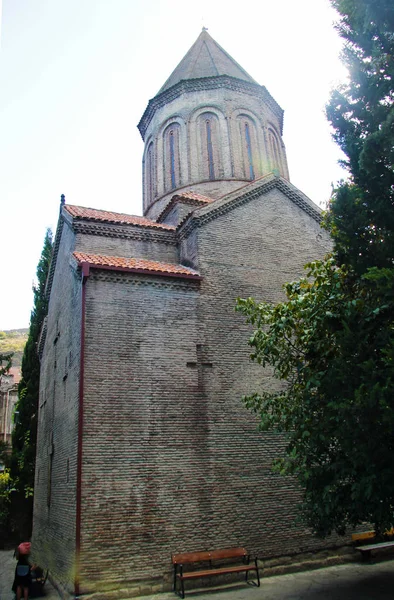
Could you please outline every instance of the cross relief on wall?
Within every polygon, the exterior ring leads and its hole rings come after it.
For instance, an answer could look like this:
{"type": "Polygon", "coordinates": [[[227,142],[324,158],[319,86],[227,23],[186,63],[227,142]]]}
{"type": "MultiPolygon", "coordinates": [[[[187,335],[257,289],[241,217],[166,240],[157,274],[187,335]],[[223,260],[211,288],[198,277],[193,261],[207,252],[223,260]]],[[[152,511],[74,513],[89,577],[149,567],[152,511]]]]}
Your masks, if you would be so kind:
{"type": "Polygon", "coordinates": [[[191,361],[186,363],[186,367],[197,370],[197,374],[198,390],[203,392],[204,388],[204,377],[207,370],[209,371],[213,366],[212,362],[207,360],[207,347],[197,343],[196,348],[196,361],[191,361]]]}

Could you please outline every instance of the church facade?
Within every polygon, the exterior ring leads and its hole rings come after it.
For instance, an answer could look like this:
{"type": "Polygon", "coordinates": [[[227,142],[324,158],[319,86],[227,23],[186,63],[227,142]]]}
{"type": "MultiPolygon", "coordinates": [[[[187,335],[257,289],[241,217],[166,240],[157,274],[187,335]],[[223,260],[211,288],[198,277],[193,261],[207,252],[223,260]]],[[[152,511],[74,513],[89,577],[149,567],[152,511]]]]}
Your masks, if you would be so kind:
{"type": "Polygon", "coordinates": [[[303,274],[304,263],[323,256],[330,248],[329,236],[320,228],[320,208],[290,183],[282,132],[283,111],[264,87],[256,83],[204,30],[146,110],[138,126],[145,144],[143,160],[143,218],[62,203],[48,285],[49,313],[40,339],[41,371],[33,534],[33,559],[48,568],[59,585],[70,594],[117,589],[159,590],[171,588],[171,553],[242,545],[262,559],[309,551],[324,547],[303,527],[293,525],[299,493],[293,481],[272,473],[271,462],[285,446],[282,436],[258,432],[256,419],[240,402],[244,394],[277,385],[269,372],[250,362],[247,341],[251,329],[234,309],[236,298],[252,296],[275,303],[283,298],[282,284],[303,274]]]}

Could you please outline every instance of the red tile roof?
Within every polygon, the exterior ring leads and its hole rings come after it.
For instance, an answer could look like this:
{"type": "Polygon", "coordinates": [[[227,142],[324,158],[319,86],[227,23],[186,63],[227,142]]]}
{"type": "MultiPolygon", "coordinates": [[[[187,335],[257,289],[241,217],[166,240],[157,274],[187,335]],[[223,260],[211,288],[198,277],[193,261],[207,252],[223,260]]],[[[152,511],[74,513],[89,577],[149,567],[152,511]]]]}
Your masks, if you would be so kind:
{"type": "Polygon", "coordinates": [[[210,203],[214,200],[210,198],[201,194],[191,191],[186,191],[178,194],[176,194],[171,198],[177,198],[181,199],[182,198],[194,200],[199,201],[197,202],[210,203]]]}
{"type": "Polygon", "coordinates": [[[144,217],[137,216],[101,210],[70,205],[64,205],[64,209],[73,217],[76,219],[99,221],[110,223],[125,224],[129,224],[144,227],[149,227],[167,230],[175,230],[174,226],[158,223],[144,217]]]}
{"type": "MultiPolygon", "coordinates": [[[[11,366],[4,376],[4,383],[8,384],[9,385],[14,385],[19,383],[21,379],[21,367],[11,366]],[[11,379],[12,377],[12,381],[10,381],[11,379]]],[[[1,381],[1,376],[0,379],[1,381]]]]}
{"type": "Polygon", "coordinates": [[[84,262],[93,267],[95,266],[107,269],[120,270],[151,273],[174,276],[179,276],[191,278],[200,279],[199,273],[192,269],[179,265],[155,261],[139,258],[130,258],[111,256],[107,256],[78,252],[74,252],[73,255],[81,266],[84,262]]]}
{"type": "MultiPolygon", "coordinates": [[[[170,201],[165,207],[162,211],[157,218],[157,221],[160,222],[167,216],[175,204],[182,200],[191,201],[186,204],[195,205],[203,205],[214,202],[214,200],[210,198],[205,196],[189,190],[189,191],[182,192],[173,196],[170,201]]],[[[185,215],[184,219],[186,219],[188,215],[185,215]]]]}

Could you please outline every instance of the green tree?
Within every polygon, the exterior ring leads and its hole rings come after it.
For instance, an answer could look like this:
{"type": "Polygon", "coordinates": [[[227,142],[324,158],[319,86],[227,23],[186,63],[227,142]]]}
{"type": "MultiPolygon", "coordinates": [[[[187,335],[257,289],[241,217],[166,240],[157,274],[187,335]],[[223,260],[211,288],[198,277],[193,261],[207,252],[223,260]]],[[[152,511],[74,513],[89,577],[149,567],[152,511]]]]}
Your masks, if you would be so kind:
{"type": "MultiPolygon", "coordinates": [[[[374,523],[378,531],[384,531],[393,525],[394,483],[392,475],[394,468],[394,338],[392,326],[387,327],[387,309],[385,287],[380,295],[381,276],[374,281],[375,272],[371,271],[359,281],[351,279],[346,266],[338,267],[332,258],[309,264],[307,278],[285,285],[286,301],[277,305],[258,303],[254,299],[239,300],[238,307],[256,329],[249,341],[252,351],[251,358],[266,367],[271,367],[275,376],[286,384],[278,391],[256,393],[244,399],[246,405],[260,416],[260,429],[286,432],[288,439],[285,457],[277,460],[274,468],[285,474],[297,475],[303,491],[301,510],[304,520],[318,535],[325,536],[335,529],[341,535],[349,524],[353,526],[365,521],[374,523]]],[[[392,270],[387,270],[387,283],[393,288],[394,278],[392,270]]]]}
{"type": "MultiPolygon", "coordinates": [[[[6,467],[3,472],[0,472],[0,547],[4,547],[4,543],[9,534],[11,494],[12,488],[12,481],[10,477],[9,471],[6,467]]],[[[0,387],[2,382],[2,376],[7,374],[12,364],[12,353],[2,354],[0,352],[0,387]]],[[[9,445],[3,441],[0,441],[0,465],[7,467],[9,460],[9,445]]]]}
{"type": "Polygon", "coordinates": [[[11,495],[14,490],[12,481],[9,470],[7,469],[0,473],[0,548],[4,546],[6,540],[9,534],[9,518],[11,502],[11,495]]]}
{"type": "Polygon", "coordinates": [[[6,374],[9,370],[12,365],[12,353],[8,353],[6,354],[0,354],[0,377],[6,374]]]}
{"type": "Polygon", "coordinates": [[[37,428],[37,421],[39,390],[40,366],[37,350],[37,345],[44,319],[47,313],[48,306],[45,288],[52,255],[52,232],[48,229],[45,236],[44,244],[37,270],[37,284],[33,286],[34,300],[34,305],[31,313],[29,333],[22,360],[22,377],[18,387],[17,417],[12,438],[11,474],[16,490],[12,498],[12,508],[14,521],[20,524],[21,534],[29,536],[31,532],[32,510],[32,500],[34,480],[37,428]]]}
{"type": "Polygon", "coordinates": [[[327,112],[334,129],[334,136],[345,154],[350,179],[335,189],[325,221],[333,240],[333,257],[307,265],[307,277],[285,286],[287,301],[275,306],[249,299],[238,301],[238,308],[255,328],[250,340],[252,359],[271,369],[283,384],[280,391],[257,393],[243,399],[248,407],[261,416],[261,428],[286,432],[288,443],[285,456],[276,461],[275,468],[284,474],[293,474],[298,478],[303,492],[301,512],[305,521],[317,534],[324,536],[335,530],[342,535],[346,528],[364,522],[373,522],[377,531],[384,531],[394,525],[394,343],[394,174],[394,91],[394,4],[387,0],[331,0],[340,15],[338,29],[345,41],[344,58],[350,73],[350,83],[333,93],[327,112]]]}
{"type": "Polygon", "coordinates": [[[345,42],[343,57],[350,74],[350,83],[333,93],[327,109],[327,116],[334,129],[334,137],[346,156],[345,164],[349,169],[350,181],[337,189],[332,199],[328,216],[328,223],[334,239],[338,264],[350,263],[359,275],[371,266],[391,268],[394,255],[394,174],[394,8],[391,0],[331,0],[340,15],[338,29],[345,42]]]}

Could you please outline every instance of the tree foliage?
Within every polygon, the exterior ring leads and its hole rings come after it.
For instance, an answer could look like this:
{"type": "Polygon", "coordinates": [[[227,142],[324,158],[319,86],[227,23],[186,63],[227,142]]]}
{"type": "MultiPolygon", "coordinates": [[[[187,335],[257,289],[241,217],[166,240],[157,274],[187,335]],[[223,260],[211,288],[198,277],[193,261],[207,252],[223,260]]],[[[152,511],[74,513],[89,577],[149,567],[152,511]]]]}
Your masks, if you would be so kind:
{"type": "Polygon", "coordinates": [[[256,393],[244,399],[247,406],[260,415],[261,430],[273,429],[287,433],[289,439],[285,458],[276,461],[276,469],[285,474],[296,474],[303,490],[302,510],[304,519],[315,532],[323,536],[334,530],[344,534],[347,525],[355,525],[364,521],[372,522],[382,531],[392,526],[394,494],[394,410],[393,403],[394,381],[394,330],[386,327],[389,313],[393,308],[387,304],[385,284],[394,289],[394,274],[391,269],[386,271],[387,281],[382,284],[381,272],[375,280],[376,271],[371,271],[358,281],[353,279],[345,266],[338,267],[332,259],[309,263],[307,277],[285,286],[287,300],[277,305],[258,303],[252,299],[239,300],[238,309],[243,311],[255,329],[250,341],[253,360],[272,368],[276,377],[286,383],[280,391],[256,393]]]}
{"type": "Polygon", "coordinates": [[[307,277],[285,286],[286,301],[275,306],[249,299],[238,301],[238,307],[255,329],[250,341],[252,359],[271,369],[282,384],[281,391],[257,393],[243,399],[247,406],[261,416],[261,428],[286,432],[288,443],[285,456],[276,461],[275,468],[284,474],[296,474],[303,490],[301,510],[305,521],[318,534],[324,536],[335,530],[342,535],[346,528],[364,522],[373,523],[377,531],[384,531],[394,525],[394,322],[394,108],[394,5],[391,0],[331,0],[341,17],[337,28],[345,41],[344,59],[350,71],[349,84],[334,92],[326,112],[334,130],[334,137],[345,153],[350,179],[335,190],[324,222],[333,239],[333,256],[307,265],[307,277]]]}
{"type": "Polygon", "coordinates": [[[334,194],[328,216],[328,223],[334,238],[338,264],[351,263],[357,273],[361,273],[371,266],[391,268],[394,254],[394,79],[394,8],[391,0],[333,0],[332,3],[341,15],[338,30],[345,41],[344,60],[349,70],[350,78],[349,83],[333,93],[326,114],[334,129],[334,137],[346,156],[345,163],[349,170],[351,178],[349,183],[341,185],[334,194]]]}
{"type": "Polygon", "coordinates": [[[12,353],[8,353],[6,354],[0,354],[0,377],[3,375],[7,374],[12,365],[12,353]]]}
{"type": "Polygon", "coordinates": [[[5,469],[3,472],[0,472],[0,548],[3,547],[6,538],[8,534],[9,521],[9,517],[11,502],[11,495],[14,490],[12,481],[9,470],[5,469]]]}
{"type": "Polygon", "coordinates": [[[34,304],[31,314],[28,339],[24,350],[21,369],[22,377],[18,387],[17,417],[12,437],[11,475],[17,491],[13,500],[14,518],[22,517],[19,513],[23,513],[25,519],[19,518],[20,522],[24,522],[25,535],[29,535],[29,529],[31,525],[32,499],[34,479],[37,429],[37,421],[39,390],[40,364],[37,352],[37,345],[43,323],[48,307],[45,289],[52,253],[52,231],[47,230],[41,255],[37,268],[37,283],[33,286],[34,304]]]}

